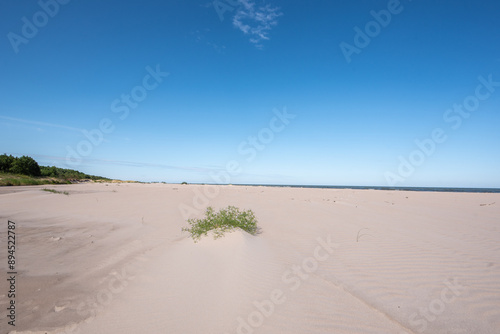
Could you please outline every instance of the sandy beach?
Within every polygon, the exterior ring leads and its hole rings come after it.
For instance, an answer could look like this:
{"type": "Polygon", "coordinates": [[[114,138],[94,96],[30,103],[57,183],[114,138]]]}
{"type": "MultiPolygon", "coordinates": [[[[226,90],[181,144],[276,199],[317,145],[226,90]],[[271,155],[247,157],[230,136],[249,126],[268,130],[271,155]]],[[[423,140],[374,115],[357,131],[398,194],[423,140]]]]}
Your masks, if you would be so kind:
{"type": "Polygon", "coordinates": [[[0,266],[3,276],[0,286],[0,333],[81,333],[90,334],[147,333],[219,334],[250,333],[500,333],[500,194],[331,189],[109,183],[54,186],[10,187],[0,189],[0,266]],[[220,239],[205,237],[196,244],[181,228],[187,226],[186,218],[201,218],[208,204],[217,209],[232,205],[255,212],[261,232],[254,237],[238,229],[220,239]],[[8,297],[10,287],[7,263],[7,228],[9,220],[15,223],[16,253],[15,298],[8,297]],[[15,326],[9,325],[9,304],[15,299],[15,326]],[[45,192],[41,188],[51,188],[68,194],[45,192]]]}

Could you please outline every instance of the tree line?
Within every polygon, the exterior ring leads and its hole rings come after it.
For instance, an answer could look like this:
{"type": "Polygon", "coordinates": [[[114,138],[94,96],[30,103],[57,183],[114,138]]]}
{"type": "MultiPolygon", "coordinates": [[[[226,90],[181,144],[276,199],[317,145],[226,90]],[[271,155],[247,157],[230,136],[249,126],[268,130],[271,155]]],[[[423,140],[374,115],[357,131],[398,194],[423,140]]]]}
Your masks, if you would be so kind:
{"type": "Polygon", "coordinates": [[[75,170],[60,168],[53,166],[41,166],[32,158],[28,156],[16,157],[10,155],[4,154],[0,156],[0,172],[24,175],[35,177],[51,177],[63,179],[88,179],[97,180],[105,178],[86,174],[75,170]]]}

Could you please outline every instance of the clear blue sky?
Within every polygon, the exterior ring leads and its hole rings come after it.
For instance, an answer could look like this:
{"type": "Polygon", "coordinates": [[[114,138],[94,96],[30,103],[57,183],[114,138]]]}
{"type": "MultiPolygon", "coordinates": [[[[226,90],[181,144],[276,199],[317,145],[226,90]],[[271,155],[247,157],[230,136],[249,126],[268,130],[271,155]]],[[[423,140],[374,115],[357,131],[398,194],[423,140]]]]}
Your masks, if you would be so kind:
{"type": "Polygon", "coordinates": [[[0,92],[0,153],[33,156],[41,165],[55,165],[113,178],[170,182],[361,185],[500,187],[500,1],[480,1],[424,0],[358,1],[228,0],[212,1],[158,0],[130,1],[61,0],[23,1],[5,0],[0,3],[0,92]]]}

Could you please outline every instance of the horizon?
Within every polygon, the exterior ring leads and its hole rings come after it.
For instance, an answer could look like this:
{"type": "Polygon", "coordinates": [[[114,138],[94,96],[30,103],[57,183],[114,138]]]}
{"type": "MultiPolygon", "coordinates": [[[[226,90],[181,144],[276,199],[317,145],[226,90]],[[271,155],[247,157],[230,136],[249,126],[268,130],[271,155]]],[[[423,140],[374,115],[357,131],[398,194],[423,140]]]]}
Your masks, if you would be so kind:
{"type": "Polygon", "coordinates": [[[356,187],[500,188],[500,130],[500,47],[498,43],[500,3],[491,0],[479,2],[446,0],[436,4],[428,0],[355,1],[350,3],[223,0],[190,2],[149,0],[141,3],[55,0],[42,0],[30,3],[11,2],[0,4],[0,28],[4,36],[0,46],[2,74],[0,86],[5,93],[0,110],[1,153],[32,156],[40,165],[67,168],[114,179],[168,183],[309,186],[338,186],[343,183],[356,187]]]}

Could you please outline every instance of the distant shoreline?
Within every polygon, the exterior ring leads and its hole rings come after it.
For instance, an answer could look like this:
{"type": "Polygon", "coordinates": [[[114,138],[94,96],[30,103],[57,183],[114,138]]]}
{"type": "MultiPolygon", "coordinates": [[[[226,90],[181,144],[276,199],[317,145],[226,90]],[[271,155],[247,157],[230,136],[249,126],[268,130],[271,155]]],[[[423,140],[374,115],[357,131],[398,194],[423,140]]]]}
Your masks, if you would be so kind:
{"type": "MultiPolygon", "coordinates": [[[[269,187],[311,188],[314,189],[341,189],[364,190],[378,190],[401,191],[412,191],[435,192],[452,192],[475,193],[500,193],[500,188],[475,188],[453,187],[400,187],[378,186],[340,186],[318,185],[285,185],[263,184],[213,184],[193,183],[189,183],[193,185],[220,185],[227,186],[227,185],[236,186],[269,187]]],[[[157,182],[149,182],[153,184],[157,182]]]]}

